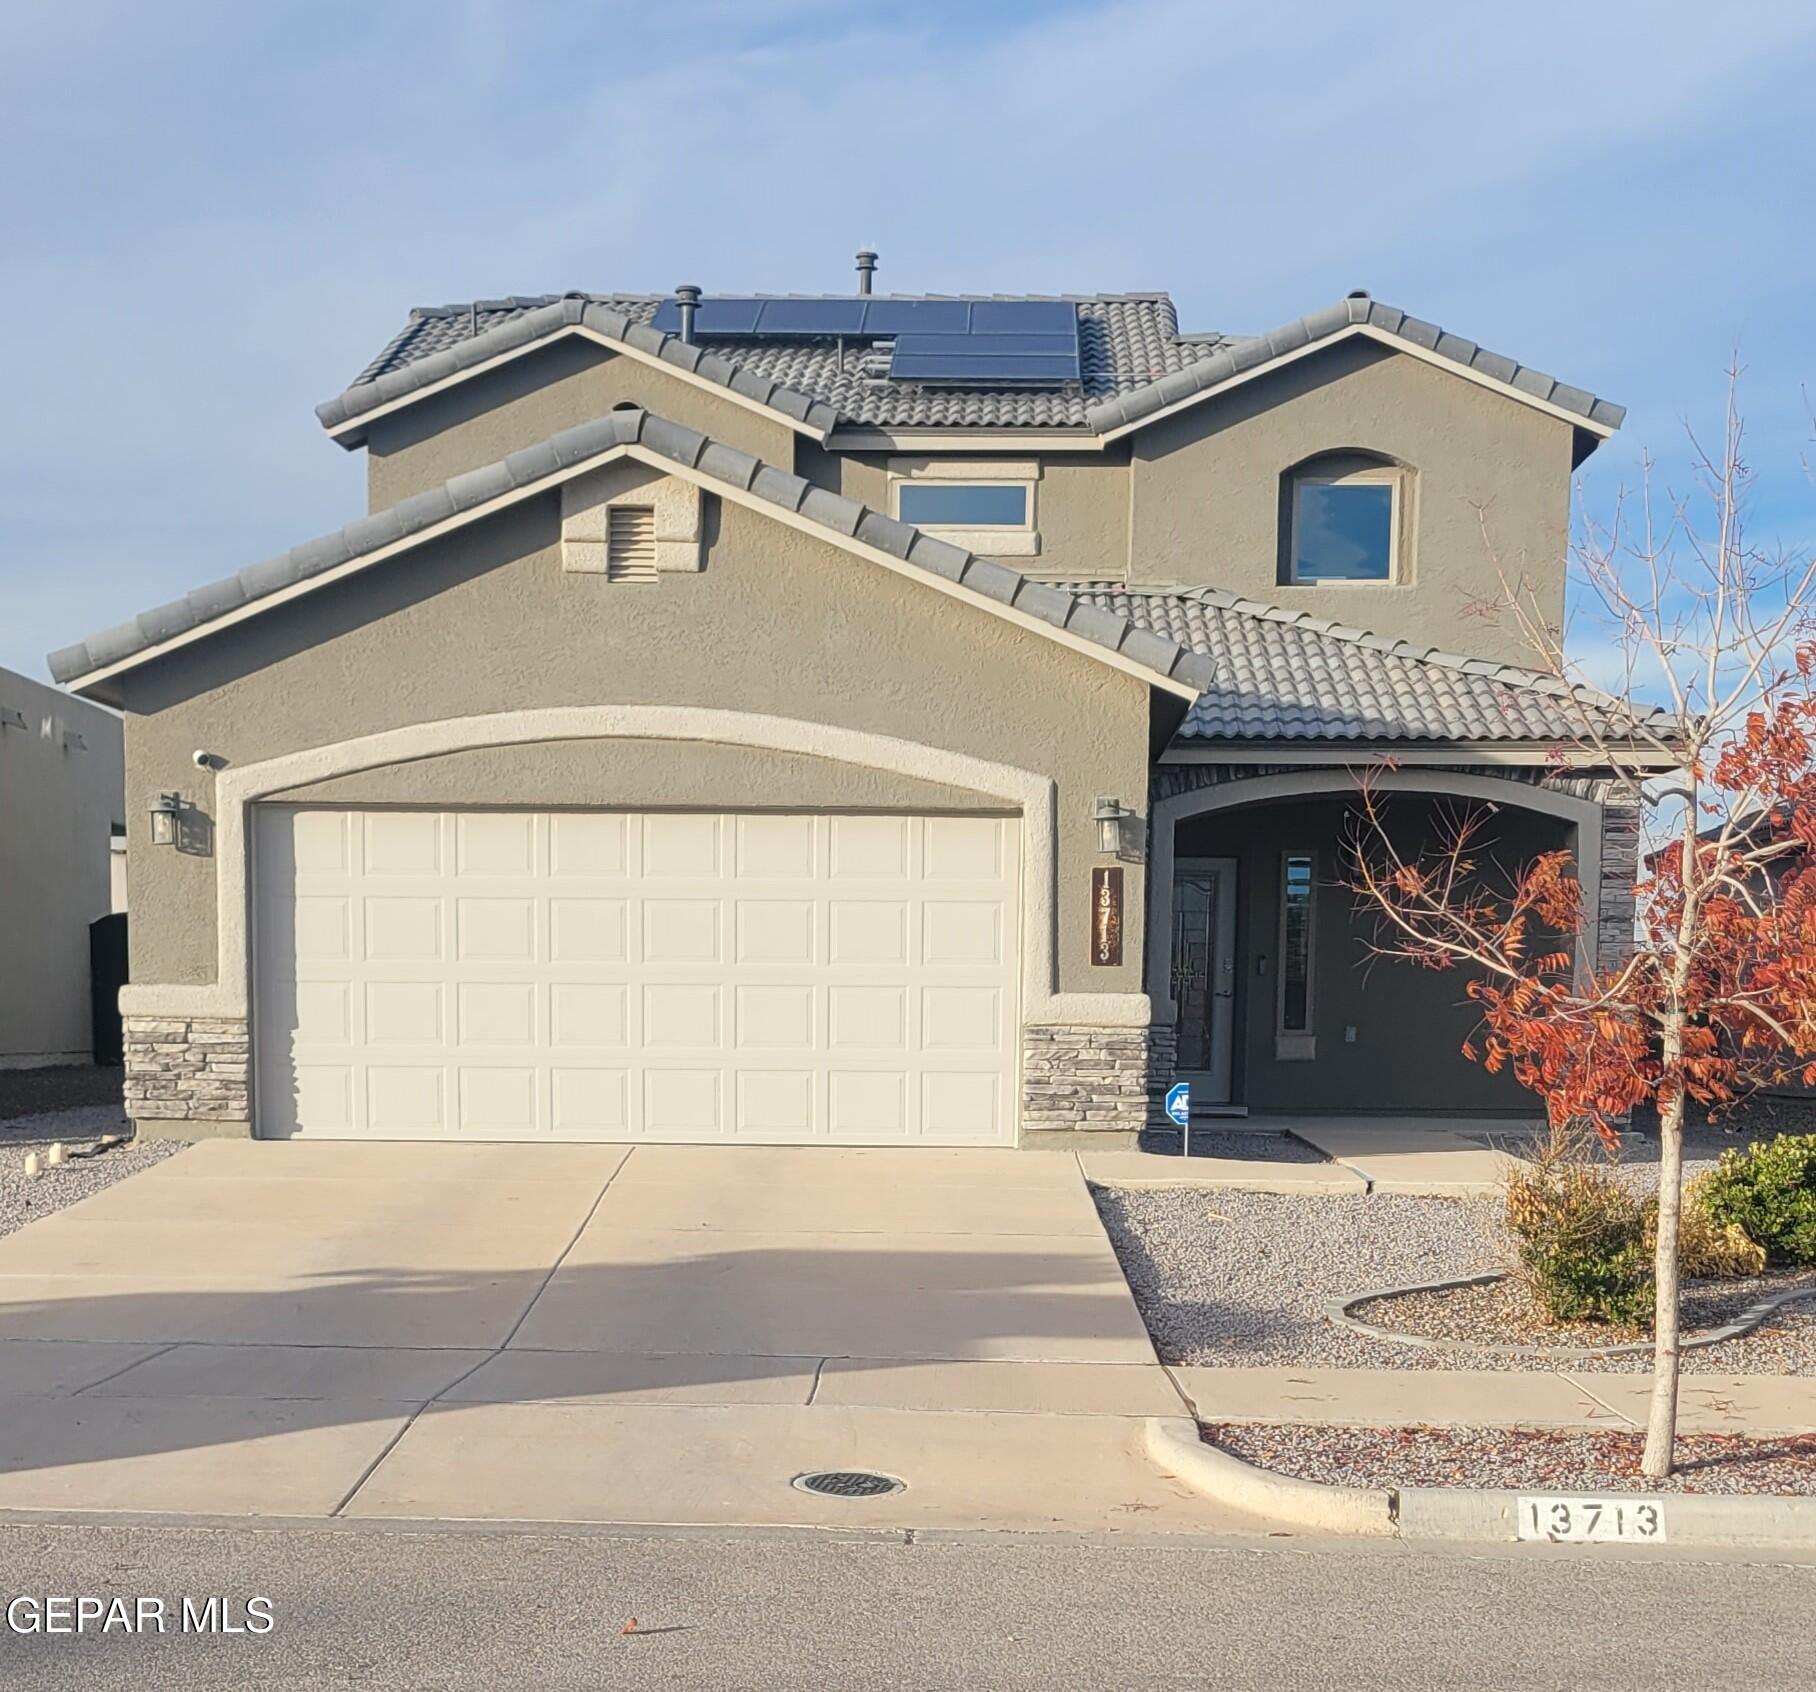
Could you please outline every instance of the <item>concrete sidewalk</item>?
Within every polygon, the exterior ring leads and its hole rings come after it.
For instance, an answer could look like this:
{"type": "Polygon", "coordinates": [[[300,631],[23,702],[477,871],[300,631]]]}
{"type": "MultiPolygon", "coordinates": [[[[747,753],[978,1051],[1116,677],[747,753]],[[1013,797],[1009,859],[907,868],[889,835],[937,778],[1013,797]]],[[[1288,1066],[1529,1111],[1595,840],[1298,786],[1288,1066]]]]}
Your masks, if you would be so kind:
{"type": "Polygon", "coordinates": [[[1196,1123],[1192,1130],[1193,1156],[1148,1151],[1083,1153],[1079,1159],[1087,1179],[1099,1185],[1138,1188],[1180,1187],[1310,1195],[1377,1194],[1478,1199],[1500,1197],[1507,1173],[1518,1164],[1497,1142],[1519,1143],[1539,1125],[1525,1119],[1381,1118],[1304,1115],[1250,1117],[1221,1128],[1196,1123]],[[1289,1134],[1325,1154],[1329,1163],[1292,1162],[1216,1156],[1218,1133],[1289,1134]]]}
{"type": "MultiPolygon", "coordinates": [[[[1644,1428],[1651,1383],[1648,1375],[1577,1371],[1463,1371],[1309,1368],[1228,1368],[1189,1366],[1169,1370],[1202,1421],[1369,1426],[1470,1426],[1624,1430],[1644,1428]]],[[[1796,1434],[1816,1432],[1816,1390],[1805,1376],[1685,1376],[1680,1383],[1679,1428],[1682,1433],[1796,1434]]]]}

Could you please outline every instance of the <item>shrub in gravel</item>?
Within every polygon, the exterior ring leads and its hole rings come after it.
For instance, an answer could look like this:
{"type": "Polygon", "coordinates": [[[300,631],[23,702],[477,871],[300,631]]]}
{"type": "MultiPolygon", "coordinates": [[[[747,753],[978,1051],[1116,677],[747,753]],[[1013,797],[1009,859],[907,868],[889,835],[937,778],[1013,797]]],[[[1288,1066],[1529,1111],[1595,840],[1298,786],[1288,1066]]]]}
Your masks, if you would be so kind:
{"type": "MultiPolygon", "coordinates": [[[[1680,1219],[1679,1258],[1681,1273],[1691,1279],[1720,1279],[1757,1276],[1767,1270],[1767,1252],[1740,1227],[1732,1222],[1717,1222],[1706,1206],[1706,1176],[1690,1184],[1686,1191],[1680,1219]]],[[[1648,1200],[1646,1209],[1648,1250],[1653,1250],[1657,1209],[1656,1198],[1648,1200]]]]}
{"type": "Polygon", "coordinates": [[[1654,1306],[1653,1268],[1644,1209],[1638,1199],[1602,1167],[1543,1152],[1529,1169],[1515,1172],[1507,1181],[1505,1219],[1537,1302],[1554,1321],[1598,1321],[1634,1328],[1650,1320],[1654,1306]]]}
{"type": "Polygon", "coordinates": [[[1763,1249],[1772,1267],[1816,1264],[1816,1134],[1783,1134],[1766,1143],[1724,1152],[1717,1168],[1697,1184],[1698,1205],[1716,1224],[1736,1227],[1763,1249]]]}

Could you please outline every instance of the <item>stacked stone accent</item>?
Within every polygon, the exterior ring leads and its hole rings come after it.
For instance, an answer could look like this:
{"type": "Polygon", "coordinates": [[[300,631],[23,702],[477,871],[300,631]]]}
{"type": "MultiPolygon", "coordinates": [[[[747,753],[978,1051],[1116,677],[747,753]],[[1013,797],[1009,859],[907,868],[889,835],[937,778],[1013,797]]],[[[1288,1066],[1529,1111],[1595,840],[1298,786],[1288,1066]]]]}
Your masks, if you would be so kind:
{"type": "Polygon", "coordinates": [[[1636,902],[1634,889],[1639,876],[1639,859],[1641,848],[1641,806],[1631,792],[1611,785],[1612,790],[1603,799],[1600,898],[1596,951],[1597,967],[1602,970],[1614,969],[1632,954],[1635,943],[1636,902]]]}
{"type": "Polygon", "coordinates": [[[124,1018],[125,1112],[135,1121],[249,1122],[249,1030],[244,1018],[131,1017],[124,1018]]]}
{"type": "Polygon", "coordinates": [[[1101,1135],[1130,1144],[1150,1119],[1171,1078],[1173,1035],[1172,1028],[1039,1025],[1025,1028],[1023,1038],[1022,1127],[1024,1139],[1057,1133],[1101,1135]]]}

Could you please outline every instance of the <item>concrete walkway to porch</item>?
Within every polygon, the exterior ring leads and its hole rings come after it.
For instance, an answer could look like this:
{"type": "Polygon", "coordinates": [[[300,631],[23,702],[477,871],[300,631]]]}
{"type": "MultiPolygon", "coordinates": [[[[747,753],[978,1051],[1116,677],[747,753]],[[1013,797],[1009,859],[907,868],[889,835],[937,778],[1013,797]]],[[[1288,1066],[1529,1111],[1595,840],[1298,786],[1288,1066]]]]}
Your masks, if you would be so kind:
{"type": "Polygon", "coordinates": [[[1255,1531],[1159,1472],[1142,1449],[1147,1417],[1182,1414],[1180,1395],[1159,1363],[1072,1155],[1037,1152],[215,1141],[200,1144],[0,1241],[0,1510],[1154,1532],[1255,1531]],[[876,1469],[907,1482],[894,1497],[831,1500],[795,1490],[793,1477],[812,1468],[876,1469]]]}
{"type": "Polygon", "coordinates": [[[1187,1160],[1174,1151],[1083,1153],[1080,1160],[1088,1180],[1107,1186],[1185,1186],[1293,1194],[1373,1193],[1428,1197],[1485,1198],[1497,1196],[1516,1157],[1505,1148],[1527,1141],[1543,1124],[1526,1118],[1388,1117],[1313,1115],[1259,1115],[1192,1123],[1192,1156],[1187,1160]],[[1315,1148],[1331,1160],[1324,1164],[1218,1157],[1216,1145],[1219,1134],[1287,1133],[1315,1148]]]}

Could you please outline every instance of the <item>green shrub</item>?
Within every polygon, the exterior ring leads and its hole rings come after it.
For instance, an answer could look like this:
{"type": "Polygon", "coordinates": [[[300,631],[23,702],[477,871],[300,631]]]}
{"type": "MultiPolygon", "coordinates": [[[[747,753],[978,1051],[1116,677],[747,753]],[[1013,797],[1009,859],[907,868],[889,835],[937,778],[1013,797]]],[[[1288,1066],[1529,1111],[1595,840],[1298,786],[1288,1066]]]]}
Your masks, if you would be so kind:
{"type": "MultiPolygon", "coordinates": [[[[1706,1177],[1690,1184],[1685,1190],[1680,1217],[1679,1246],[1680,1271],[1683,1277],[1705,1279],[1744,1277],[1761,1274],[1768,1265],[1765,1251],[1734,1223],[1717,1223],[1706,1209],[1706,1177]]],[[[1655,1200],[1648,1202],[1648,1250],[1654,1240],[1657,1206],[1655,1200]]]]}
{"type": "Polygon", "coordinates": [[[1517,1171],[1507,1181],[1506,1221],[1516,1243],[1519,1259],[1540,1305],[1554,1321],[1598,1321],[1632,1328],[1649,1322],[1654,1308],[1653,1268],[1645,1212],[1635,1197],[1603,1168],[1559,1155],[1542,1155],[1530,1169],[1517,1171]]]}
{"type": "Polygon", "coordinates": [[[1816,1135],[1784,1135],[1752,1147],[1724,1151],[1717,1169],[1697,1183],[1696,1195],[1701,1207],[1716,1225],[1736,1227],[1765,1250],[1767,1262],[1774,1267],[1816,1264],[1816,1135]]]}

